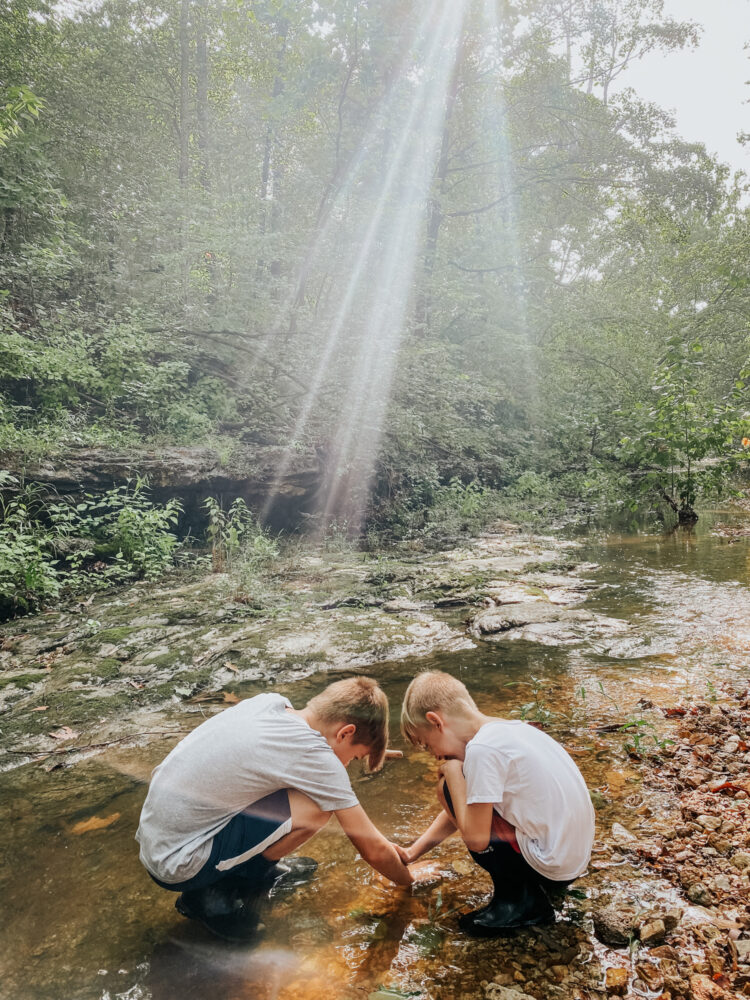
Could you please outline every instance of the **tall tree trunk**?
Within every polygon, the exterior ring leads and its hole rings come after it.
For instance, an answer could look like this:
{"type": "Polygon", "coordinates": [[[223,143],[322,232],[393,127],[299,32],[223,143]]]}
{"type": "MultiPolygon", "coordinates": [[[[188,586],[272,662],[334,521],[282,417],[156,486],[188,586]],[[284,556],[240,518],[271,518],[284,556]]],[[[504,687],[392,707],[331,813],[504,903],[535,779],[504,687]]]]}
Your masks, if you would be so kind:
{"type": "Polygon", "coordinates": [[[196,34],[196,103],[197,141],[201,156],[201,169],[200,178],[203,189],[210,189],[208,118],[208,89],[209,75],[207,41],[207,7],[206,0],[202,0],[195,12],[196,34]]]}
{"type": "Polygon", "coordinates": [[[179,31],[180,70],[180,84],[179,105],[180,109],[179,124],[180,149],[179,154],[179,179],[181,188],[187,186],[189,171],[189,73],[190,51],[189,24],[190,0],[181,0],[179,31]]]}
{"type": "MultiPolygon", "coordinates": [[[[279,190],[280,182],[280,169],[274,161],[277,139],[273,112],[266,132],[261,173],[261,204],[260,231],[262,235],[277,231],[280,214],[279,190]]],[[[272,91],[272,107],[275,112],[275,104],[284,91],[283,69],[286,55],[288,23],[285,19],[280,19],[276,26],[280,41],[277,54],[276,67],[272,91]]],[[[277,276],[281,270],[281,262],[277,260],[271,262],[269,269],[272,275],[277,276]]],[[[262,256],[257,263],[257,270],[259,277],[268,266],[265,260],[262,256]]]]}
{"type": "Polygon", "coordinates": [[[190,268],[187,250],[187,226],[186,222],[189,173],[189,140],[190,136],[189,113],[189,74],[190,52],[189,24],[190,16],[190,0],[181,0],[179,28],[180,82],[179,105],[180,112],[179,127],[179,182],[182,195],[179,208],[180,220],[180,237],[182,302],[183,309],[187,310],[189,291],[189,278],[190,268]]]}
{"type": "MultiPolygon", "coordinates": [[[[210,198],[211,178],[208,93],[209,85],[209,70],[207,36],[208,26],[208,7],[207,0],[200,0],[194,11],[195,31],[196,74],[196,125],[200,164],[199,169],[199,180],[203,193],[203,217],[208,218],[212,209],[210,198]]],[[[205,298],[206,306],[212,306],[216,300],[216,272],[215,249],[210,242],[203,247],[203,266],[208,276],[208,287],[205,298]]]]}
{"type": "Polygon", "coordinates": [[[462,47],[453,69],[447,96],[440,153],[434,181],[435,196],[429,201],[427,227],[423,260],[421,286],[415,309],[416,329],[424,334],[429,331],[432,306],[431,282],[436,259],[439,234],[444,217],[441,203],[444,196],[450,156],[451,134],[451,126],[458,94],[461,66],[464,60],[464,51],[462,47]]]}

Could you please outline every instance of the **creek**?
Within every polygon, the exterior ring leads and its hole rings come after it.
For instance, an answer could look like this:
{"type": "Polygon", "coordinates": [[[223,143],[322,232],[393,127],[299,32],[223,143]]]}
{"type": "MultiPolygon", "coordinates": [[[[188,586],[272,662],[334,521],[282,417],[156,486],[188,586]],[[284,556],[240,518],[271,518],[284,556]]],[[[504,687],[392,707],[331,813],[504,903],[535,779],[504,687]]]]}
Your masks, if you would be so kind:
{"type": "MultiPolygon", "coordinates": [[[[417,891],[393,890],[366,868],[333,821],[303,850],[320,862],[315,880],[271,908],[262,941],[252,949],[221,943],[175,913],[173,897],[153,884],[139,865],[134,834],[149,772],[176,740],[170,735],[130,745],[114,745],[59,769],[54,758],[31,760],[0,775],[5,820],[0,827],[0,874],[3,995],[14,1000],[188,1000],[214,996],[227,1000],[385,1000],[389,997],[465,998],[482,996],[493,978],[535,995],[579,995],[586,966],[591,993],[613,956],[593,938],[583,895],[594,898],[614,880],[638,882],[639,871],[614,865],[579,881],[557,924],[501,942],[468,940],[457,932],[455,910],[480,903],[489,885],[455,837],[433,854],[432,879],[417,891]],[[570,969],[571,986],[552,973],[548,994],[532,985],[531,968],[570,969]]],[[[467,608],[446,608],[440,620],[459,639],[425,651],[364,664],[389,694],[394,718],[407,683],[419,668],[446,669],[460,675],[485,713],[527,718],[542,724],[574,755],[593,793],[601,843],[615,822],[645,835],[670,823],[670,805],[645,788],[625,744],[645,752],[659,747],[671,732],[659,706],[722,701],[724,686],[750,676],[750,539],[739,531],[726,538],[715,533],[717,525],[747,528],[748,514],[718,510],[704,515],[694,530],[667,534],[592,530],[569,537],[582,589],[576,606],[619,626],[551,635],[517,630],[469,641],[463,624],[467,608]]],[[[414,838],[435,814],[436,764],[424,753],[403,745],[395,718],[391,743],[406,754],[375,776],[351,769],[354,788],[366,810],[389,837],[404,844],[414,838]]],[[[304,664],[246,677],[238,670],[234,693],[248,697],[271,685],[300,706],[332,677],[309,657],[304,664]]],[[[140,728],[156,730],[196,725],[211,706],[198,704],[155,709],[153,717],[141,708],[140,728]]],[[[8,713],[30,713],[43,695],[32,691],[31,699],[14,703],[8,713]]],[[[144,590],[133,614],[149,615],[149,592],[144,590]]],[[[263,645],[263,622],[253,635],[254,649],[263,645]]],[[[326,612],[316,611],[323,629],[326,612]]],[[[356,641],[367,645],[366,629],[356,641]]]]}

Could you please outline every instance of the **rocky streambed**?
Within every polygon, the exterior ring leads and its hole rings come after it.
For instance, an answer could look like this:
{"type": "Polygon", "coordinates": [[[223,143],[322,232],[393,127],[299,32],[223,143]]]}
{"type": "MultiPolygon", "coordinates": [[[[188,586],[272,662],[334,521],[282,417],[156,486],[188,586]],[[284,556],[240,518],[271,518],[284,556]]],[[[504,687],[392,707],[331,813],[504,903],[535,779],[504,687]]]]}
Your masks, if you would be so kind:
{"type": "MultiPolygon", "coordinates": [[[[9,818],[0,831],[1,975],[13,1000],[191,1000],[210,993],[240,1000],[451,998],[598,1000],[616,996],[701,1000],[750,995],[750,742],[747,539],[714,535],[539,537],[501,525],[462,547],[435,553],[391,553],[375,558],[350,550],[299,550],[249,595],[228,577],[204,573],[100,596],[84,604],[7,624],[0,654],[0,790],[9,818]],[[526,718],[547,728],[573,755],[586,777],[597,812],[597,842],[590,870],[561,901],[557,923],[494,941],[471,941],[457,932],[456,913],[483,901],[489,886],[455,837],[436,851],[428,883],[406,895],[384,886],[358,859],[332,823],[309,846],[321,865],[314,883],[270,909],[264,941],[244,951],[216,943],[176,914],[169,896],[150,883],[137,862],[133,836],[149,770],[187,730],[238,699],[273,685],[299,704],[336,676],[358,670],[379,677],[395,708],[411,675],[423,666],[458,671],[486,712],[526,718]]],[[[359,798],[385,831],[401,843],[410,841],[434,815],[435,764],[427,755],[404,746],[406,756],[377,776],[353,775],[359,798]]]]}
{"type": "Polygon", "coordinates": [[[152,719],[179,721],[192,705],[230,704],[243,683],[278,684],[319,672],[366,671],[380,662],[474,648],[476,637],[531,637],[557,644],[593,631],[614,634],[626,625],[598,615],[569,609],[584,600],[590,583],[571,557],[571,545],[552,538],[531,537],[507,526],[466,547],[429,555],[368,557],[351,549],[337,552],[302,551],[257,586],[257,600],[240,591],[229,574],[205,574],[156,586],[139,583],[114,595],[94,597],[69,608],[15,621],[3,627],[0,649],[1,769],[9,768],[49,754],[68,756],[108,742],[149,739],[152,719]]]}

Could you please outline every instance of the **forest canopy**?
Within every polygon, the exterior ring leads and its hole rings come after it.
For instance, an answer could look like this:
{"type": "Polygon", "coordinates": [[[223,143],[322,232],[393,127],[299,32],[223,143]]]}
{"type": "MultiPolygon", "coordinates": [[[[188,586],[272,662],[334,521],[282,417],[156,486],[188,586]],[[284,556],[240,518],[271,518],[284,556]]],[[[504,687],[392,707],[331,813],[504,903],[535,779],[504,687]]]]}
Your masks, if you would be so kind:
{"type": "Polygon", "coordinates": [[[676,512],[692,508],[700,491],[719,490],[746,449],[750,248],[746,182],[702,146],[679,138],[671,115],[626,87],[629,66],[647,53],[695,46],[701,28],[666,17],[662,0],[232,0],[108,0],[75,5],[12,0],[0,9],[0,445],[7,467],[21,474],[43,458],[88,444],[109,449],[203,445],[226,457],[238,446],[279,446],[280,472],[299,454],[317,455],[325,470],[317,514],[358,527],[369,521],[397,530],[425,520],[425,510],[452,500],[470,507],[490,490],[529,500],[555,495],[621,504],[664,502],[676,512]]]}

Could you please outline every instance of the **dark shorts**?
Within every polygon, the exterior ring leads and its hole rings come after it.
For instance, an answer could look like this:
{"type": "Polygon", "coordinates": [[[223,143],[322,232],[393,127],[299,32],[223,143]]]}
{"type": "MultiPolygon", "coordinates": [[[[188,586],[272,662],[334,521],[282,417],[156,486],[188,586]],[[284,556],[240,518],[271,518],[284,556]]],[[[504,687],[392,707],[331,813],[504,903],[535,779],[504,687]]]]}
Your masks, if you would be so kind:
{"type": "Polygon", "coordinates": [[[189,879],[178,883],[166,883],[151,875],[155,882],[163,888],[179,892],[206,887],[227,877],[238,878],[254,878],[268,867],[268,863],[262,856],[263,851],[291,831],[291,812],[287,789],[282,789],[252,804],[244,811],[234,816],[212,839],[210,854],[200,871],[189,879]]]}
{"type": "MultiPolygon", "coordinates": [[[[478,857],[487,854],[492,854],[502,864],[503,870],[508,872],[510,878],[540,884],[550,892],[563,892],[572,880],[558,881],[549,879],[534,869],[526,860],[520,852],[515,850],[508,842],[497,838],[493,832],[488,848],[481,852],[469,852],[478,857]]],[[[446,781],[443,785],[443,793],[451,815],[455,818],[455,814],[449,790],[446,781]]]]}

